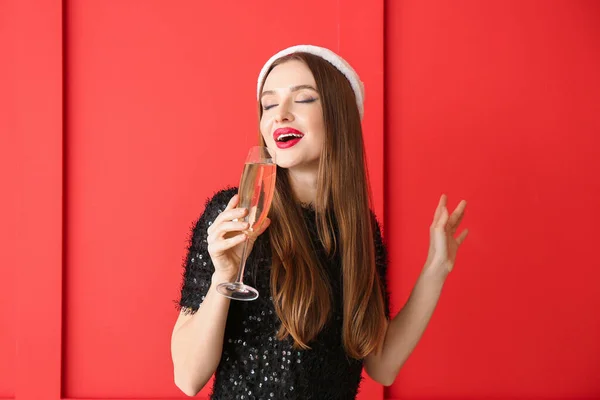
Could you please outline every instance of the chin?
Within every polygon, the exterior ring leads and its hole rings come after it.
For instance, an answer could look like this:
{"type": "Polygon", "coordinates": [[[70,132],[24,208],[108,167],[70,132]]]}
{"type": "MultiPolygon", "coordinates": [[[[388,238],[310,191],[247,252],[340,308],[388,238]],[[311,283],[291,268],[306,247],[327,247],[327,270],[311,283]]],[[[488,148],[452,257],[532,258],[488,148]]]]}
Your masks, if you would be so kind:
{"type": "Polygon", "coordinates": [[[279,161],[276,162],[278,168],[286,169],[293,168],[297,164],[284,161],[281,162],[279,161]]]}
{"type": "Polygon", "coordinates": [[[294,170],[298,172],[308,172],[308,171],[316,173],[318,172],[318,161],[315,163],[307,163],[301,162],[303,163],[293,162],[295,163],[287,162],[277,163],[278,167],[283,169],[294,170]]]}

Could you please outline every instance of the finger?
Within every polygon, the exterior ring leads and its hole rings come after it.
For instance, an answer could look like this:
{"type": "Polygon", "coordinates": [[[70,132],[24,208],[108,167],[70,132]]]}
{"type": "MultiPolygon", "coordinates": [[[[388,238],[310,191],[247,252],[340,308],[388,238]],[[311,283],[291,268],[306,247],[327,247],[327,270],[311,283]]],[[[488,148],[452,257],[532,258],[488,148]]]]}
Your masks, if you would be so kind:
{"type": "Polygon", "coordinates": [[[235,208],[233,209],[227,209],[217,216],[211,227],[209,227],[208,232],[210,234],[216,230],[217,230],[220,224],[226,221],[231,221],[239,219],[244,217],[247,213],[247,209],[243,208],[235,208]]]}
{"type": "Polygon", "coordinates": [[[460,224],[462,221],[465,214],[463,211],[453,223],[450,228],[451,233],[454,234],[460,225],[460,224]]]}
{"type": "Polygon", "coordinates": [[[438,205],[435,211],[434,216],[432,223],[432,228],[435,227],[442,212],[444,207],[446,204],[447,198],[445,194],[442,194],[438,203],[438,205]]]}
{"type": "Polygon", "coordinates": [[[219,240],[212,243],[208,245],[208,250],[210,254],[217,254],[222,253],[244,242],[247,237],[245,233],[241,233],[231,238],[219,240]]]}
{"type": "Polygon", "coordinates": [[[462,220],[464,216],[464,212],[467,204],[465,200],[462,200],[456,208],[450,217],[449,220],[448,224],[450,229],[454,232],[455,232],[458,226],[462,220]]]}
{"type": "Polygon", "coordinates": [[[271,222],[270,218],[266,218],[263,222],[260,228],[256,233],[256,236],[258,236],[263,233],[268,228],[271,223],[271,222]]]}
{"type": "Polygon", "coordinates": [[[228,203],[227,207],[224,209],[227,210],[233,209],[236,207],[239,200],[239,195],[237,194],[235,194],[230,200],[228,203]]]}
{"type": "Polygon", "coordinates": [[[239,221],[230,221],[226,222],[221,222],[216,229],[211,233],[207,239],[207,243],[211,243],[221,239],[225,238],[227,234],[233,232],[237,232],[245,230],[249,228],[249,224],[247,222],[239,221]]]}
{"type": "Polygon", "coordinates": [[[448,220],[448,212],[446,207],[444,206],[441,213],[435,226],[436,230],[443,230],[448,220]]]}
{"type": "Polygon", "coordinates": [[[463,243],[467,236],[470,230],[466,229],[464,230],[463,230],[456,240],[457,244],[460,245],[463,243]]]}
{"type": "Polygon", "coordinates": [[[258,237],[259,236],[267,229],[271,222],[269,218],[265,218],[259,225],[255,225],[249,236],[251,242],[254,243],[258,237]]]}
{"type": "MultiPolygon", "coordinates": [[[[232,196],[224,210],[225,211],[233,209],[235,209],[239,201],[239,194],[234,194],[236,195],[232,196]]],[[[218,217],[212,222],[211,227],[208,228],[207,232],[210,234],[212,230],[211,229],[214,224],[217,223],[218,217]]]]}

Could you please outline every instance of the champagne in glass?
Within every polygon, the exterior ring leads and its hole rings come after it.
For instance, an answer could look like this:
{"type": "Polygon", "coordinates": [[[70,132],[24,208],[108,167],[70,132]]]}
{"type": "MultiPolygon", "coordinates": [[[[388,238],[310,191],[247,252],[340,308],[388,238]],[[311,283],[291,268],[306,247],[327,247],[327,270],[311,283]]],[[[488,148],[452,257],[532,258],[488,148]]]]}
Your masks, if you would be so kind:
{"type": "MultiPolygon", "coordinates": [[[[251,148],[248,154],[239,185],[239,199],[238,208],[248,208],[248,213],[243,222],[249,223],[249,228],[243,232],[249,237],[253,236],[260,228],[268,214],[275,189],[276,167],[274,156],[268,148],[257,146],[251,148]]],[[[247,256],[248,238],[245,239],[237,278],[235,282],[219,284],[216,291],[225,296],[237,300],[255,300],[259,294],[256,289],[243,283],[243,277],[247,256]]]]}

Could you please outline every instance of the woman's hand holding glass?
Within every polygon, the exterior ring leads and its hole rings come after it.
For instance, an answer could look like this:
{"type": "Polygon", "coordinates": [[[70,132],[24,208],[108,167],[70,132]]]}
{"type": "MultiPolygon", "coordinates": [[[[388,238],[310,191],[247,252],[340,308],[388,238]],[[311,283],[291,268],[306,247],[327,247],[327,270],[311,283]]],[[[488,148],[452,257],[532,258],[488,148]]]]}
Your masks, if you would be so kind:
{"type": "Polygon", "coordinates": [[[248,237],[248,247],[247,252],[249,254],[256,239],[269,227],[270,219],[266,218],[258,230],[249,235],[243,232],[249,228],[249,223],[243,221],[248,214],[248,210],[244,208],[236,208],[239,201],[239,196],[237,193],[229,202],[226,208],[215,220],[207,230],[208,236],[207,240],[208,246],[208,251],[215,268],[215,278],[219,280],[219,283],[231,281],[236,277],[240,266],[244,244],[244,242],[248,237]]]}

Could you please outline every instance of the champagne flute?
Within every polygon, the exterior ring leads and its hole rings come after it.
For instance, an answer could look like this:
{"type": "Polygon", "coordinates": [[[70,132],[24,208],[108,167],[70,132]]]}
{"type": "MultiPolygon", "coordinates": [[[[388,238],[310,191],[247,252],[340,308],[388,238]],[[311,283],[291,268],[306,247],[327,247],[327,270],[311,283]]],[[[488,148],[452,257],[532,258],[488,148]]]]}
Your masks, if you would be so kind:
{"type": "Polygon", "coordinates": [[[247,235],[244,244],[237,277],[235,282],[222,283],[217,286],[217,292],[231,299],[248,301],[257,299],[259,294],[256,289],[243,283],[243,277],[247,256],[248,240],[258,231],[268,214],[274,193],[276,176],[275,154],[266,147],[256,146],[250,148],[241,177],[238,194],[239,198],[238,208],[248,208],[248,213],[244,220],[250,227],[243,232],[247,235]]]}

